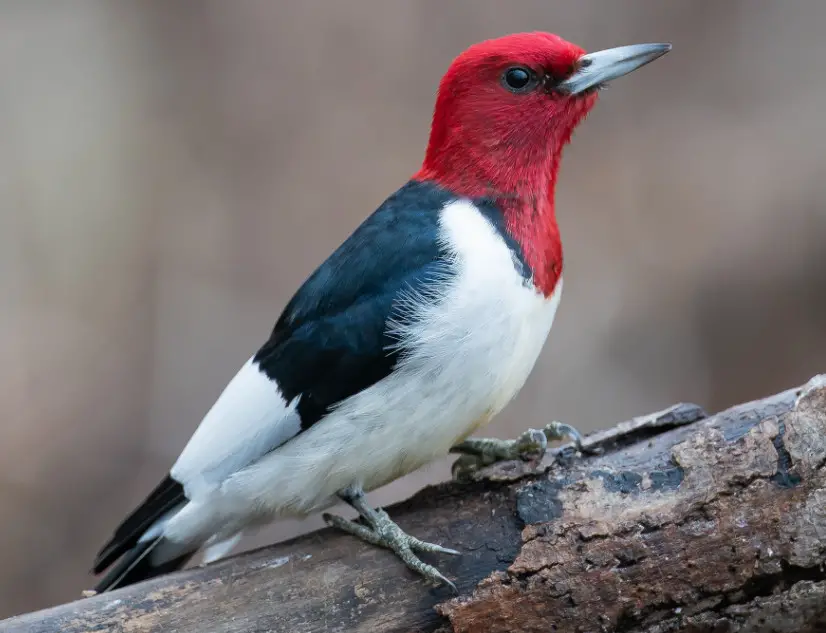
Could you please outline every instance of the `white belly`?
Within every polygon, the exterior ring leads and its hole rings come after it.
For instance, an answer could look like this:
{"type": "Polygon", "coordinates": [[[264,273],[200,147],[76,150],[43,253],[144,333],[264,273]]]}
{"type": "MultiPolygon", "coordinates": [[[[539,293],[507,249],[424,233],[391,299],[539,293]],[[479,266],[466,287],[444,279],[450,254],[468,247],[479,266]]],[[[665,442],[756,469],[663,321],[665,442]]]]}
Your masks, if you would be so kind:
{"type": "Polygon", "coordinates": [[[455,254],[456,274],[438,300],[424,302],[411,295],[404,305],[414,315],[413,324],[396,329],[404,354],[391,375],[339,404],[326,418],[250,467],[230,477],[221,488],[225,502],[240,509],[254,504],[266,516],[302,515],[332,504],[338,491],[350,485],[360,485],[369,491],[412,471],[440,456],[489,420],[517,394],[533,368],[552,325],[562,289],[561,278],[551,298],[545,298],[518,274],[509,249],[486,219],[468,202],[453,202],[442,211],[442,238],[455,254]]]}

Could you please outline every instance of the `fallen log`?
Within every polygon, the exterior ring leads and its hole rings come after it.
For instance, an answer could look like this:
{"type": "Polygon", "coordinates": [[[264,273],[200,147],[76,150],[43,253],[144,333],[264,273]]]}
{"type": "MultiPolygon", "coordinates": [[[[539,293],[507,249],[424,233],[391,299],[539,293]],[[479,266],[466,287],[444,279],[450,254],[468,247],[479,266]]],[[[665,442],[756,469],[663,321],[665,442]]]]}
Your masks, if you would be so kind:
{"type": "Polygon", "coordinates": [[[391,554],[329,529],[119,590],[2,621],[0,633],[26,633],[107,631],[200,633],[311,632],[474,632],[757,633],[814,633],[826,630],[826,393],[826,376],[817,376],[804,386],[707,417],[698,406],[684,404],[624,423],[586,438],[586,447],[602,451],[598,456],[574,456],[570,446],[538,463],[507,462],[478,471],[470,483],[449,483],[427,488],[387,511],[411,534],[464,551],[460,558],[429,558],[458,583],[460,596],[426,585],[391,554]]]}

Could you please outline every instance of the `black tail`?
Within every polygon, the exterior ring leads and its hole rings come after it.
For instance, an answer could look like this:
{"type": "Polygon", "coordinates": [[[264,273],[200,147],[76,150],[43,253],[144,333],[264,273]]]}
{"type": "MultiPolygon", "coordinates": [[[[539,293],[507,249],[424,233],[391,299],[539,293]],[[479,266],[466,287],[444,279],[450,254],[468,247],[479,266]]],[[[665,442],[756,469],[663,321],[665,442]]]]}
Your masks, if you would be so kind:
{"type": "Polygon", "coordinates": [[[158,537],[157,539],[144,541],[139,543],[125,554],[118,562],[97,584],[93,589],[99,593],[109,591],[181,569],[193,555],[194,551],[185,554],[177,558],[159,563],[153,561],[151,556],[152,550],[163,542],[163,537],[158,537]]]}
{"type": "Polygon", "coordinates": [[[98,584],[94,590],[101,592],[130,584],[179,569],[190,559],[194,552],[188,553],[171,560],[159,562],[152,560],[151,551],[163,543],[162,537],[140,541],[141,537],[159,520],[169,512],[187,502],[182,485],[167,475],[140,506],[118,527],[114,535],[98,554],[94,563],[93,572],[99,574],[111,566],[116,560],[121,559],[98,584]]]}

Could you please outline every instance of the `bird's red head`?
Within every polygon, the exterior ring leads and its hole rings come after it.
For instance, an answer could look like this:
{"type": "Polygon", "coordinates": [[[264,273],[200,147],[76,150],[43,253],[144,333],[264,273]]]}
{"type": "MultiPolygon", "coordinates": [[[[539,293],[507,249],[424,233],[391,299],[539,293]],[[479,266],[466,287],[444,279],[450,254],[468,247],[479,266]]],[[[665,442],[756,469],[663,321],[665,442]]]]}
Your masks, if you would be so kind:
{"type": "Polygon", "coordinates": [[[433,117],[430,139],[423,164],[415,179],[432,181],[460,195],[493,198],[505,212],[509,230],[518,239],[533,270],[537,286],[551,292],[561,271],[562,255],[553,205],[554,186],[562,152],[577,125],[596,103],[598,88],[611,79],[627,73],[667,52],[669,45],[649,44],[616,48],[588,55],[579,47],[552,33],[535,32],[514,34],[474,44],[456,58],[441,81],[433,117]]]}
{"type": "Polygon", "coordinates": [[[520,33],[475,44],[458,56],[442,79],[434,113],[430,140],[423,166],[417,178],[433,180],[460,194],[472,196],[525,194],[533,195],[545,188],[555,169],[556,160],[575,127],[593,106],[597,98],[596,91],[572,97],[555,90],[556,84],[572,75],[585,51],[555,35],[544,33],[520,33]]]}

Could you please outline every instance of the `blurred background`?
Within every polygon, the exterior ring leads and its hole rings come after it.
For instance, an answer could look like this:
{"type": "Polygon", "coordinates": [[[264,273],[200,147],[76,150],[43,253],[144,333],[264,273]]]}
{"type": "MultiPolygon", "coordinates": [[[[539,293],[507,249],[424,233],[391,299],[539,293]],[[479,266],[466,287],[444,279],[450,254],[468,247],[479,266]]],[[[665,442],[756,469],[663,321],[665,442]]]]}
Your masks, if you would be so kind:
{"type": "MultiPolygon", "coordinates": [[[[0,617],[74,599],[93,582],[86,573],[100,544],[164,474],[226,382],[266,338],[281,309],[302,280],[389,194],[415,172],[423,155],[437,82],[455,55],[477,40],[523,30],[551,30],[591,50],[636,42],[671,41],[671,55],[613,84],[566,151],[557,195],[566,256],[565,295],[553,332],[529,384],[489,431],[504,438],[556,417],[589,431],[681,401],[695,401],[711,411],[799,384],[826,368],[826,90],[824,83],[826,3],[815,0],[650,1],[454,0],[247,1],[191,3],[3,0],[0,6],[0,421],[0,617]]],[[[389,503],[449,474],[447,459],[376,493],[373,503],[389,503]]],[[[316,517],[302,523],[286,522],[243,542],[248,548],[320,526],[316,517]]]]}

